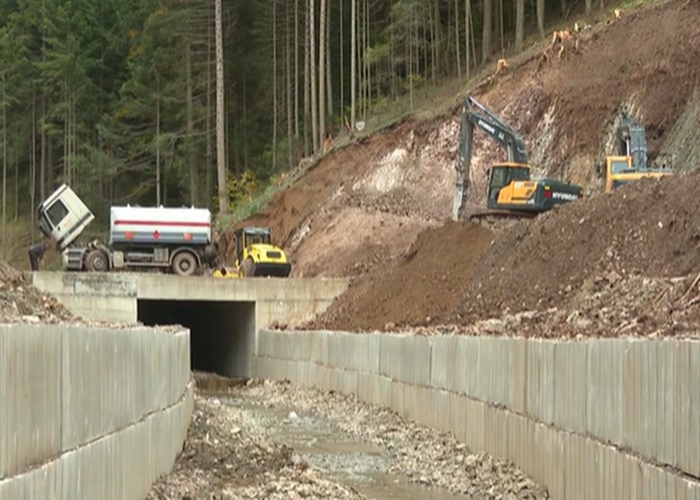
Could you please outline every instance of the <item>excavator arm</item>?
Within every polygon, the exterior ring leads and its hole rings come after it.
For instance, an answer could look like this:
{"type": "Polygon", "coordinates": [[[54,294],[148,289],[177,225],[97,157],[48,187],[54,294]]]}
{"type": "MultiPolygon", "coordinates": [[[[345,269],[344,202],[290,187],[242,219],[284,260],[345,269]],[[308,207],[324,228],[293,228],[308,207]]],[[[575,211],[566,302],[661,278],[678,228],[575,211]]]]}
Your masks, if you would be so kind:
{"type": "Polygon", "coordinates": [[[457,175],[453,205],[453,216],[455,220],[459,220],[460,215],[466,204],[469,184],[474,129],[477,127],[499,144],[507,153],[507,162],[528,165],[528,158],[525,143],[519,134],[471,96],[467,96],[462,107],[460,123],[460,139],[457,163],[456,165],[457,175]]]}
{"type": "Polygon", "coordinates": [[[620,122],[617,130],[618,148],[618,154],[631,157],[632,168],[636,170],[646,170],[648,166],[648,154],[646,136],[644,127],[625,111],[622,111],[620,115],[620,122]]]}

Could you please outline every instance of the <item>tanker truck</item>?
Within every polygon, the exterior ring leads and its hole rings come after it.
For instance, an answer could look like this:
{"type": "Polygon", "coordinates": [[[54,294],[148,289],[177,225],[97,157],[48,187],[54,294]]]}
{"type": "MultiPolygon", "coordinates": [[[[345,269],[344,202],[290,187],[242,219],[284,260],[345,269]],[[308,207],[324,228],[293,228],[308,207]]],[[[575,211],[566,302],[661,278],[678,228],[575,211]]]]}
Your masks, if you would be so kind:
{"type": "Polygon", "coordinates": [[[54,242],[57,250],[61,251],[64,270],[102,272],[113,270],[157,269],[185,276],[192,275],[202,268],[212,266],[218,257],[217,244],[212,241],[211,214],[209,210],[197,208],[181,208],[114,206],[110,208],[109,240],[106,244],[96,240],[81,244],[76,243],[78,238],[95,218],[91,211],[68,185],[63,184],[37,207],[38,227],[43,234],[54,242]]]}

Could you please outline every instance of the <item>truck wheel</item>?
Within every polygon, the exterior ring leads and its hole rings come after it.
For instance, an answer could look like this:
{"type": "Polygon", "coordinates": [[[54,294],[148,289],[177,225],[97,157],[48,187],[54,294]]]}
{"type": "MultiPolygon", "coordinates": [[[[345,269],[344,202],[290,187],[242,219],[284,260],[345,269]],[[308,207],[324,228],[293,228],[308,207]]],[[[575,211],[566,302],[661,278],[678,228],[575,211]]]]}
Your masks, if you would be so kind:
{"type": "Polygon", "coordinates": [[[172,265],[173,271],[177,274],[181,276],[190,276],[194,274],[198,267],[196,259],[194,255],[188,252],[181,252],[174,257],[172,265]]]}
{"type": "Polygon", "coordinates": [[[255,265],[252,259],[248,258],[243,261],[243,262],[241,266],[242,272],[242,276],[245,277],[253,277],[254,275],[255,269],[255,265]]]}
{"type": "Polygon", "coordinates": [[[85,259],[85,265],[87,270],[91,272],[104,272],[108,271],[109,265],[108,258],[104,251],[98,249],[94,249],[88,253],[85,259]]]}

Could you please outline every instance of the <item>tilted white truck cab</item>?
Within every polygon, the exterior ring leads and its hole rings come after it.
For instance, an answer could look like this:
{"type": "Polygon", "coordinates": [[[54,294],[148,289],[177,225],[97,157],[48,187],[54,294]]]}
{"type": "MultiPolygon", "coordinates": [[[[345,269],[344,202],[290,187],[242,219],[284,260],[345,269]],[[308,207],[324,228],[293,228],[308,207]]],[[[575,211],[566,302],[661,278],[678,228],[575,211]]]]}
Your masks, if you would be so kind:
{"type": "Polygon", "coordinates": [[[211,215],[210,210],[195,208],[181,208],[114,206],[110,208],[110,227],[108,244],[104,244],[96,240],[80,245],[75,243],[77,239],[95,218],[89,209],[71,188],[64,184],[38,206],[37,215],[39,227],[42,233],[56,242],[56,248],[62,251],[63,265],[66,270],[88,271],[108,271],[114,269],[158,268],[164,270],[168,269],[180,275],[192,275],[206,265],[211,265],[218,256],[216,245],[212,240],[211,215]]]}

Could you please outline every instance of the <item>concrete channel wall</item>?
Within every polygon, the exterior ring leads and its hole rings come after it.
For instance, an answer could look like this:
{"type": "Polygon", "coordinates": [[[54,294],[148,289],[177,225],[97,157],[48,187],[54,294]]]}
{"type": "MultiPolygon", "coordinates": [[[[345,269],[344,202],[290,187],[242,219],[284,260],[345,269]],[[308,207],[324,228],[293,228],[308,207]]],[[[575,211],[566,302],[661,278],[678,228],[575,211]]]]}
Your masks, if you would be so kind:
{"type": "Polygon", "coordinates": [[[93,327],[55,325],[0,325],[0,499],[111,500],[132,500],[145,498],[154,480],[170,470],[186,436],[193,405],[193,383],[190,370],[189,331],[169,332],[143,328],[114,329],[93,327]]]}
{"type": "Polygon", "coordinates": [[[256,378],[288,379],[293,383],[355,394],[364,401],[388,407],[408,418],[452,433],[474,451],[483,451],[514,462],[526,473],[549,488],[552,498],[566,500],[621,500],[700,500],[700,341],[597,339],[582,341],[550,341],[509,338],[438,336],[427,337],[387,334],[352,334],[333,332],[260,331],[254,369],[256,378]]]}

